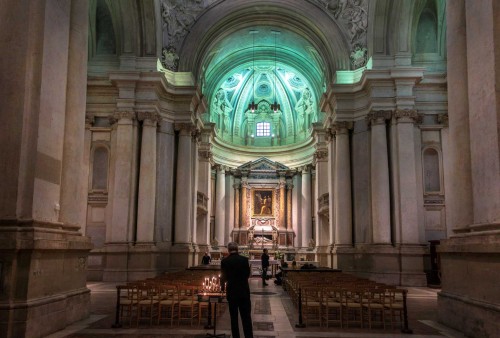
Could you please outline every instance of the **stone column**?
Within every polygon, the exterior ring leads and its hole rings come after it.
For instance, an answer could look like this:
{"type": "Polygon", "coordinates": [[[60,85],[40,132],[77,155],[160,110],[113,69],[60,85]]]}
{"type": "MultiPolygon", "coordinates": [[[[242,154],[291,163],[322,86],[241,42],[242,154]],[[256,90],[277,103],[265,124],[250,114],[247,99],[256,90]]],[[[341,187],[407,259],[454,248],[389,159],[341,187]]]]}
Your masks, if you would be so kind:
{"type": "Polygon", "coordinates": [[[192,127],[190,124],[175,124],[175,128],[179,133],[177,166],[176,189],[175,217],[174,240],[175,244],[180,244],[184,245],[189,244],[191,237],[191,221],[193,204],[193,199],[191,194],[192,186],[192,127]]]}
{"type": "Polygon", "coordinates": [[[111,217],[111,228],[107,233],[106,241],[112,243],[128,242],[132,240],[132,231],[133,221],[130,217],[130,210],[133,204],[133,197],[131,194],[134,179],[133,174],[133,166],[135,154],[134,146],[135,142],[134,126],[136,122],[136,116],[135,112],[127,111],[114,113],[113,117],[116,122],[115,132],[116,148],[112,150],[115,159],[114,164],[114,177],[113,188],[110,199],[111,203],[110,207],[111,217]]]}
{"type": "Polygon", "coordinates": [[[206,123],[201,133],[201,140],[198,151],[199,166],[198,169],[198,191],[206,196],[207,200],[206,213],[198,216],[197,223],[197,244],[202,245],[210,245],[210,218],[213,200],[212,197],[211,170],[213,162],[211,147],[211,141],[215,128],[215,124],[211,123],[206,123]]]}
{"type": "Polygon", "coordinates": [[[449,180],[449,186],[445,186],[446,196],[447,224],[454,229],[473,224],[472,179],[471,175],[469,104],[467,61],[467,44],[465,0],[448,0],[446,13],[447,27],[447,54],[454,56],[447,59],[447,73],[448,83],[453,85],[448,85],[448,112],[454,112],[449,114],[449,151],[443,154],[443,162],[448,160],[450,171],[445,173],[445,183],[449,180]]]}
{"type": "Polygon", "coordinates": [[[156,187],[157,185],[156,208],[156,217],[155,215],[156,229],[155,241],[157,244],[161,242],[172,244],[172,236],[174,225],[175,198],[174,193],[174,189],[176,177],[174,175],[176,162],[172,161],[175,153],[175,135],[174,124],[165,120],[161,120],[158,124],[157,135],[157,173],[156,171],[157,178],[156,187]]]}
{"type": "MultiPolygon", "coordinates": [[[[90,158],[92,139],[92,133],[91,129],[94,122],[94,116],[91,114],[87,114],[85,120],[85,131],[84,140],[83,161],[84,165],[83,170],[83,175],[85,183],[85,195],[84,199],[85,203],[85,211],[87,212],[88,203],[87,199],[88,193],[88,180],[90,169],[90,158]]],[[[81,231],[83,235],[86,235],[86,220],[82,227],[81,231]]],[[[108,183],[108,195],[109,193],[110,186],[108,183]]],[[[109,197],[108,202],[109,204],[109,197]]],[[[108,178],[109,181],[109,175],[108,178]]]]}
{"type": "Polygon", "coordinates": [[[386,131],[386,120],[391,117],[391,111],[374,111],[368,117],[371,127],[371,196],[372,218],[372,240],[374,244],[390,244],[391,240],[390,205],[390,190],[388,156],[387,138],[386,131]]]}
{"type": "Polygon", "coordinates": [[[335,242],[336,246],[352,246],[352,211],[351,188],[351,177],[349,135],[349,130],[352,124],[348,122],[338,122],[335,124],[336,136],[335,181],[335,191],[334,195],[335,201],[335,219],[336,227],[335,242]]]}
{"type": "Polygon", "coordinates": [[[287,198],[286,207],[286,227],[289,231],[293,229],[292,224],[292,193],[293,185],[291,179],[287,179],[286,186],[287,191],[286,194],[286,200],[287,198]]]}
{"type": "Polygon", "coordinates": [[[285,208],[286,202],[285,198],[286,184],[286,179],[284,175],[280,175],[279,182],[279,194],[280,198],[279,209],[279,216],[280,222],[279,227],[283,229],[286,228],[286,206],[285,208]]]}
{"type": "Polygon", "coordinates": [[[138,201],[137,222],[137,230],[136,237],[138,242],[152,243],[154,241],[155,213],[156,173],[156,133],[158,117],[156,113],[152,112],[138,112],[138,120],[142,121],[142,137],[140,158],[139,181],[138,201]]]}
{"type": "Polygon", "coordinates": [[[78,11],[88,11],[88,4],[82,1],[75,1],[71,7],[70,29],[67,72],[67,89],[64,138],[61,185],[60,209],[59,220],[66,225],[70,225],[75,230],[85,225],[86,221],[88,186],[88,178],[85,174],[89,162],[84,162],[84,152],[82,152],[85,142],[85,129],[81,127],[85,119],[87,71],[87,53],[81,51],[87,49],[88,37],[86,31],[88,27],[88,18],[78,11]]]}
{"type": "Polygon", "coordinates": [[[195,246],[197,235],[197,197],[199,177],[198,173],[199,167],[198,154],[200,135],[199,129],[194,129],[192,132],[192,172],[191,176],[192,182],[192,187],[191,191],[192,199],[191,225],[191,235],[190,240],[195,246]]]}
{"type": "Polygon", "coordinates": [[[225,186],[226,190],[225,195],[225,229],[224,233],[225,237],[225,240],[223,244],[227,244],[230,241],[234,223],[234,200],[235,196],[234,195],[234,177],[232,173],[228,167],[227,171],[225,186]]]}
{"type": "Polygon", "coordinates": [[[333,132],[329,129],[328,138],[328,181],[329,203],[329,244],[334,246],[335,240],[335,231],[336,227],[335,216],[335,202],[336,198],[335,191],[335,157],[336,153],[335,149],[336,145],[336,140],[333,132]]]}
{"type": "Polygon", "coordinates": [[[496,224],[496,230],[500,229],[500,3],[496,0],[488,0],[476,7],[474,3],[466,0],[467,50],[467,67],[469,103],[470,162],[470,170],[472,178],[472,189],[474,224],[496,224]]]}
{"type": "Polygon", "coordinates": [[[418,119],[418,114],[416,110],[403,110],[397,109],[394,114],[396,121],[397,161],[398,168],[399,194],[399,211],[401,228],[397,237],[396,242],[401,243],[416,244],[420,243],[419,236],[418,208],[416,201],[419,197],[417,187],[417,180],[415,151],[414,124],[418,119]]]}
{"type": "Polygon", "coordinates": [[[302,242],[301,237],[302,239],[302,232],[300,231],[301,227],[302,209],[301,193],[302,187],[301,176],[298,171],[297,174],[293,176],[293,184],[294,188],[292,191],[292,224],[291,228],[295,230],[296,237],[294,241],[294,245],[300,246],[302,242]]]}
{"type": "Polygon", "coordinates": [[[310,239],[312,238],[312,226],[311,203],[311,170],[310,166],[306,166],[301,169],[302,175],[301,203],[302,208],[301,227],[301,247],[308,247],[310,239]]]}
{"type": "Polygon", "coordinates": [[[215,238],[219,244],[219,245],[223,245],[225,240],[225,168],[221,165],[217,165],[216,195],[215,216],[215,238]]]}
{"type": "Polygon", "coordinates": [[[236,229],[240,228],[240,192],[241,180],[240,178],[236,178],[233,186],[234,190],[235,199],[234,206],[234,228],[236,229]]]}
{"type": "Polygon", "coordinates": [[[249,226],[248,222],[249,218],[248,213],[248,200],[247,195],[249,187],[248,184],[248,178],[245,176],[242,177],[241,188],[241,226],[244,228],[248,228],[249,226]]]}

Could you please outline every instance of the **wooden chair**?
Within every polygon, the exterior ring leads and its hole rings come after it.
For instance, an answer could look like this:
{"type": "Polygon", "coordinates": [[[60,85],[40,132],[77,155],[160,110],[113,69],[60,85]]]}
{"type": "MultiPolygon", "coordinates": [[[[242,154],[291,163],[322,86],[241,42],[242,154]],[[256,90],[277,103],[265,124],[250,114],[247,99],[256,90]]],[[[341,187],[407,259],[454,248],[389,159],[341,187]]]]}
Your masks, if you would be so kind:
{"type": "Polygon", "coordinates": [[[363,300],[363,307],[366,311],[368,318],[368,323],[370,330],[372,327],[372,323],[374,322],[374,318],[377,318],[377,314],[381,320],[377,322],[381,324],[385,330],[385,289],[378,289],[371,289],[365,294],[368,296],[364,302],[363,300]]]}
{"type": "Polygon", "coordinates": [[[139,300],[137,304],[137,326],[139,325],[140,321],[144,319],[149,320],[149,325],[152,326],[153,318],[157,316],[158,304],[157,294],[158,290],[153,284],[146,284],[137,286],[139,294],[139,300]]]}
{"type": "Polygon", "coordinates": [[[404,294],[408,290],[400,289],[387,289],[385,296],[385,310],[389,312],[391,328],[392,330],[394,327],[394,319],[398,318],[401,326],[403,322],[404,306],[403,298],[404,300],[404,294]]]}
{"type": "Polygon", "coordinates": [[[197,299],[197,291],[198,287],[190,285],[180,285],[178,288],[179,301],[178,304],[178,325],[181,320],[189,320],[191,326],[193,323],[193,319],[198,316],[198,311],[199,303],[197,299]]]}
{"type": "Polygon", "coordinates": [[[160,324],[161,321],[165,319],[170,319],[170,324],[172,327],[173,322],[179,302],[178,297],[177,286],[170,284],[163,284],[159,286],[158,303],[158,319],[157,323],[160,324]]]}
{"type": "Polygon", "coordinates": [[[322,291],[322,319],[328,328],[331,323],[338,323],[341,329],[343,325],[342,308],[342,290],[338,288],[334,287],[324,287],[322,291]]]}
{"type": "Polygon", "coordinates": [[[129,325],[130,327],[135,313],[137,315],[137,308],[139,300],[139,291],[136,285],[128,285],[123,289],[126,295],[120,299],[120,321],[122,324],[124,319],[128,319],[129,325]]]}
{"type": "Polygon", "coordinates": [[[349,327],[349,323],[359,323],[362,329],[363,325],[363,309],[362,305],[363,303],[364,289],[355,288],[343,289],[343,295],[342,299],[343,311],[344,318],[346,319],[346,327],[349,327]]]}
{"type": "Polygon", "coordinates": [[[322,322],[321,311],[321,289],[315,287],[311,287],[307,286],[301,288],[302,303],[302,313],[306,324],[309,325],[312,323],[316,323],[321,326],[322,322]]]}

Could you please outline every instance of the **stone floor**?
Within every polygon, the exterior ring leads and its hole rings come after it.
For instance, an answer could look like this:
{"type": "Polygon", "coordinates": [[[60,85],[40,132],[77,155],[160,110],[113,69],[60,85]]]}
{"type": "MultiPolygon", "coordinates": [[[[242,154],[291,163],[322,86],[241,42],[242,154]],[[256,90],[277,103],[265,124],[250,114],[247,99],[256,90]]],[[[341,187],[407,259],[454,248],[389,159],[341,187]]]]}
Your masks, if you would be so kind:
{"type": "MultiPolygon", "coordinates": [[[[436,323],[437,290],[426,288],[409,288],[408,300],[409,328],[413,331],[412,335],[402,334],[400,329],[389,329],[377,328],[372,330],[357,328],[330,328],[314,326],[308,326],[304,328],[296,328],[295,325],[298,321],[298,314],[290,299],[281,287],[271,283],[265,288],[261,287],[260,279],[252,278],[250,282],[252,295],[252,315],[255,338],[288,337],[310,338],[315,337],[376,337],[381,338],[404,337],[452,337],[460,338],[464,335],[436,323]]],[[[88,319],[74,324],[63,330],[49,336],[46,338],[59,338],[66,337],[77,338],[122,337],[131,338],[135,337],[148,338],[158,337],[173,338],[206,337],[208,333],[213,333],[213,329],[209,330],[203,328],[204,323],[191,326],[187,325],[178,326],[160,325],[132,327],[125,327],[117,329],[110,328],[115,320],[116,287],[114,283],[89,283],[88,286],[91,291],[92,299],[91,315],[88,319]]],[[[226,310],[223,315],[217,320],[217,334],[224,334],[230,338],[230,327],[229,314],[226,310]]]]}

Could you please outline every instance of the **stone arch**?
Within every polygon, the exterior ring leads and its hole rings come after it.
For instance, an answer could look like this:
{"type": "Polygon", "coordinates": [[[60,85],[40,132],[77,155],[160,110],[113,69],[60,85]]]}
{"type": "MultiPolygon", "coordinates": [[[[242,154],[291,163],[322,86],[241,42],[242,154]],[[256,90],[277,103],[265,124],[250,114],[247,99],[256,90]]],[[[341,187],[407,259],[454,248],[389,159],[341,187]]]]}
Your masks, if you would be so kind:
{"type": "Polygon", "coordinates": [[[327,78],[327,83],[332,81],[336,70],[346,70],[350,68],[349,55],[349,46],[346,32],[321,9],[315,5],[304,1],[291,3],[284,0],[276,1],[271,4],[266,1],[259,0],[255,1],[231,1],[217,2],[202,13],[186,37],[179,54],[180,58],[179,71],[192,71],[197,79],[201,78],[212,48],[216,42],[232,32],[244,28],[249,28],[256,25],[267,25],[292,30],[302,36],[311,43],[319,54],[325,67],[324,72],[327,78]],[[258,6],[266,9],[255,14],[254,10],[258,6]]]}
{"type": "Polygon", "coordinates": [[[161,22],[158,4],[154,0],[140,1],[138,2],[130,0],[117,1],[105,0],[91,0],[89,4],[89,59],[91,60],[98,56],[97,47],[97,12],[105,6],[109,13],[109,17],[111,21],[114,35],[115,49],[114,53],[108,53],[108,59],[111,54],[115,57],[126,54],[136,56],[159,56],[161,52],[161,22]]]}

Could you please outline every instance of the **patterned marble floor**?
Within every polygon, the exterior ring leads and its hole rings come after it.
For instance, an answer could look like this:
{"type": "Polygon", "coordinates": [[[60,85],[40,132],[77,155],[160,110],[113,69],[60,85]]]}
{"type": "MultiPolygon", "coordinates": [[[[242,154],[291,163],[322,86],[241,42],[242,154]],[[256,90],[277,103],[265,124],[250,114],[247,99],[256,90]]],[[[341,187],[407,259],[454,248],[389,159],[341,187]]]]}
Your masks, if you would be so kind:
{"type": "MultiPolygon", "coordinates": [[[[304,328],[296,328],[295,325],[298,321],[298,314],[290,299],[280,286],[269,283],[268,287],[262,288],[259,278],[252,278],[250,282],[252,295],[252,316],[255,338],[264,338],[285,337],[289,338],[336,337],[361,338],[366,337],[385,338],[408,337],[446,337],[463,338],[462,334],[445,327],[436,322],[437,290],[426,288],[409,288],[408,302],[409,312],[409,326],[413,331],[412,335],[403,334],[398,330],[383,329],[339,328],[330,328],[314,326],[308,326],[304,328]]],[[[137,337],[146,338],[160,337],[169,338],[179,338],[206,337],[206,333],[213,333],[213,330],[207,330],[203,328],[203,324],[190,326],[186,325],[169,327],[169,325],[153,326],[127,327],[116,329],[111,328],[115,317],[116,288],[114,283],[89,283],[88,287],[92,291],[91,296],[92,303],[91,316],[87,319],[69,326],[65,329],[49,336],[46,338],[61,338],[65,337],[76,338],[121,337],[133,338],[137,337]]],[[[230,338],[230,325],[229,314],[227,310],[217,321],[217,334],[224,334],[230,338]]]]}

